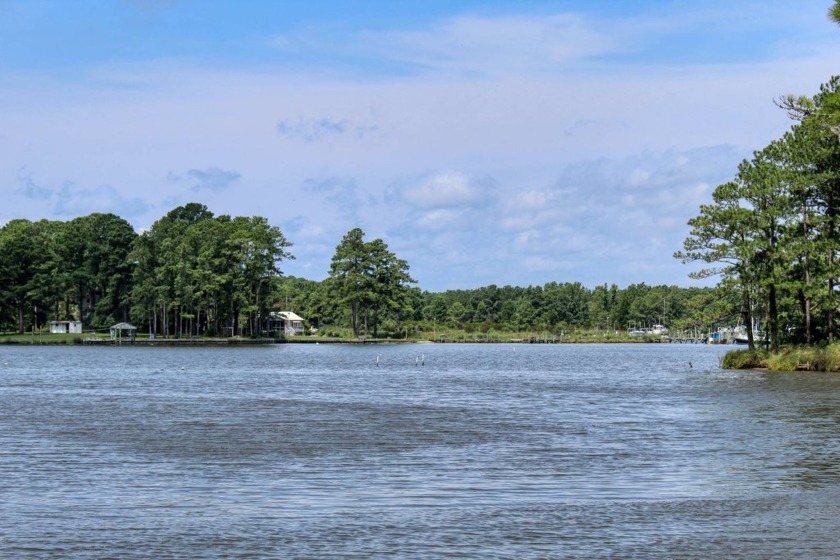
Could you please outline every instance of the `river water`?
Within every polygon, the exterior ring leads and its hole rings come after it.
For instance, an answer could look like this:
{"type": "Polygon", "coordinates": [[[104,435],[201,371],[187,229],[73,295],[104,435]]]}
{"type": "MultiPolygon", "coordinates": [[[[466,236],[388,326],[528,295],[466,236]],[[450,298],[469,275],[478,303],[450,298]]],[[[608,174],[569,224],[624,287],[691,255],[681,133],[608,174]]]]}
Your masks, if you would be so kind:
{"type": "Polygon", "coordinates": [[[693,558],[840,558],[840,376],[808,373],[731,372],[719,369],[720,357],[727,348],[697,345],[287,345],[254,348],[0,347],[0,558],[693,558]]]}

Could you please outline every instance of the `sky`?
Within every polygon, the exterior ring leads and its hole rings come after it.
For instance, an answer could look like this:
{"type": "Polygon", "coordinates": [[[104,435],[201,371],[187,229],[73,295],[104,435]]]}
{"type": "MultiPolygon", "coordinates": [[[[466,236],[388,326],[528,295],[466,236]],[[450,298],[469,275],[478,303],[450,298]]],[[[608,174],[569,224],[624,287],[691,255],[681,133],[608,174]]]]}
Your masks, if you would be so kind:
{"type": "Polygon", "coordinates": [[[217,215],[263,216],[287,236],[295,259],[280,263],[284,274],[322,281],[342,235],[359,226],[369,239],[383,238],[424,290],[470,289],[490,285],[538,286],[546,283],[703,285],[687,277],[696,267],[672,258],[689,232],[687,224],[718,185],[734,178],[738,163],[783,134],[793,124],[773,101],[786,93],[813,95],[840,67],[840,28],[826,18],[831,0],[707,0],[331,1],[307,2],[243,0],[0,0],[0,226],[14,218],[66,220],[96,212],[117,213],[141,233],[176,206],[199,201],[217,215]]]}

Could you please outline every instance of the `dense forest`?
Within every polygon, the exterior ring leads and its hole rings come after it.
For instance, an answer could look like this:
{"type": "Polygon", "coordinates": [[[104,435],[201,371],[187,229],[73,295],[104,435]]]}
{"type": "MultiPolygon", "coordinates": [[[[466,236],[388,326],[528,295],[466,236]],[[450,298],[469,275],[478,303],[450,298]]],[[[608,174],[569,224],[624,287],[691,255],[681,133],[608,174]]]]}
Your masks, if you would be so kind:
{"type": "Polygon", "coordinates": [[[127,321],[150,333],[173,336],[266,336],[267,318],[272,311],[291,310],[305,318],[311,330],[350,329],[355,336],[401,337],[422,323],[474,332],[535,330],[557,333],[571,329],[625,330],[629,325],[641,327],[663,322],[673,327],[706,329],[717,322],[736,322],[738,301],[715,289],[635,284],[622,289],[604,284],[591,289],[573,281],[525,287],[496,286],[432,293],[419,289],[409,274],[409,264],[396,256],[382,239],[365,240],[362,229],[353,229],[338,241],[327,279],[320,281],[282,276],[281,262],[292,257],[291,244],[279,229],[260,217],[215,216],[203,204],[191,203],[172,210],[138,235],[127,221],[113,214],[92,214],[65,222],[14,219],[0,229],[0,329],[4,332],[30,332],[45,329],[52,320],[81,320],[86,330],[106,329],[116,322],[127,321]]]}
{"type": "Polygon", "coordinates": [[[270,296],[279,272],[278,263],[289,256],[289,244],[279,230],[262,218],[214,216],[205,206],[193,203],[174,209],[139,236],[127,221],[113,214],[93,214],[66,222],[11,220],[0,231],[0,329],[21,332],[40,329],[51,320],[80,319],[87,329],[104,328],[118,321],[132,321],[154,333],[180,335],[198,334],[260,335],[264,314],[274,303],[270,296]]]}

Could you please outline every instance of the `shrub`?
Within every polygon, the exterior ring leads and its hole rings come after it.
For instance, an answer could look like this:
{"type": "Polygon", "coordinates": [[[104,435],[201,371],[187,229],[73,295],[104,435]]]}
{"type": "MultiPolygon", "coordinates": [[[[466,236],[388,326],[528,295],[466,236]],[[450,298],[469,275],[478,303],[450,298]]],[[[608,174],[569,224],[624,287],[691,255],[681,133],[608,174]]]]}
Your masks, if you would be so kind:
{"type": "Polygon", "coordinates": [[[767,363],[768,353],[764,350],[738,350],[727,352],[722,359],[722,367],[726,369],[741,369],[764,368],[768,367],[767,363]]]}

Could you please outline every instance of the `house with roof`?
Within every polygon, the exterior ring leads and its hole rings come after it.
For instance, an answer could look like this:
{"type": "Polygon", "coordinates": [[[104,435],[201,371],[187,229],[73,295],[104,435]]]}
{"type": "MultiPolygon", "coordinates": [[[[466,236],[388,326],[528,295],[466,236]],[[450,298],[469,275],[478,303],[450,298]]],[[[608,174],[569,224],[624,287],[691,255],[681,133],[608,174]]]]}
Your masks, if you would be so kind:
{"type": "Polygon", "coordinates": [[[293,312],[289,311],[283,311],[279,312],[270,312],[267,323],[267,329],[269,333],[281,333],[287,336],[294,336],[304,334],[304,319],[293,312]]]}

